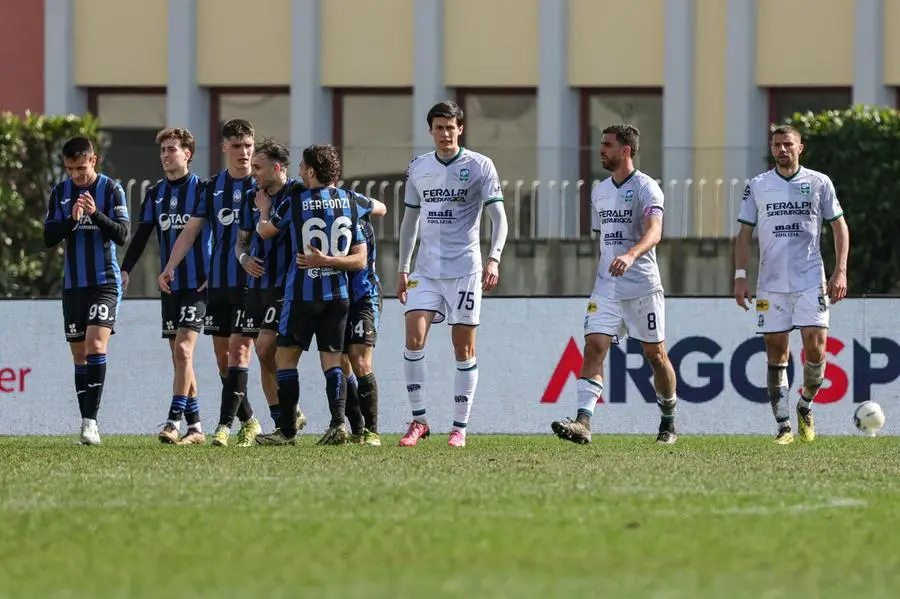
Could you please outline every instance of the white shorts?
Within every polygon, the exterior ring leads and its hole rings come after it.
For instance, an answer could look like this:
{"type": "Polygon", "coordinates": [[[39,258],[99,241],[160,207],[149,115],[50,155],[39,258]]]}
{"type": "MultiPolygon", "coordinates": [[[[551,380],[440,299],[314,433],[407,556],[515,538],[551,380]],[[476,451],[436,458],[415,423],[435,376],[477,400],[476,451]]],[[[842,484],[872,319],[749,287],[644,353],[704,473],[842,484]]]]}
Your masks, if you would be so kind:
{"type": "Polygon", "coordinates": [[[454,279],[434,279],[418,276],[414,271],[408,277],[406,312],[421,310],[435,313],[432,323],[437,324],[447,319],[450,325],[466,325],[475,326],[479,325],[482,294],[482,276],[480,272],[454,279]]]}
{"type": "Polygon", "coordinates": [[[757,314],[757,332],[761,334],[791,331],[796,328],[811,327],[829,328],[829,299],[825,293],[825,284],[799,292],[783,293],[758,290],[755,302],[757,314]]]}
{"type": "Polygon", "coordinates": [[[619,344],[629,336],[641,342],[650,343],[659,343],[665,340],[665,303],[663,291],[661,290],[640,298],[621,300],[592,296],[587,305],[584,323],[585,336],[592,334],[603,334],[612,338],[613,343],[619,344]]]}

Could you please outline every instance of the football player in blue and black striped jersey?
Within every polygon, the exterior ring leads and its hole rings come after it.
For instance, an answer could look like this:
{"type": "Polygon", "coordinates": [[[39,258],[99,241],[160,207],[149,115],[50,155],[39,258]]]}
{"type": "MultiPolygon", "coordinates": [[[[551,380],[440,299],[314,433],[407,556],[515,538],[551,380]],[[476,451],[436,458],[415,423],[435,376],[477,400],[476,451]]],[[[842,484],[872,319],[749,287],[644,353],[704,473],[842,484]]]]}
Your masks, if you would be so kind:
{"type": "MultiPolygon", "coordinates": [[[[272,139],[264,139],[256,147],[251,163],[256,188],[245,196],[241,207],[239,236],[235,248],[237,260],[247,273],[247,283],[245,331],[255,338],[255,348],[260,367],[261,383],[276,430],[281,422],[277,388],[275,357],[277,346],[276,337],[284,294],[284,288],[289,266],[294,259],[289,232],[283,231],[272,239],[264,240],[253,232],[261,216],[271,219],[273,213],[261,215],[256,203],[256,196],[263,193],[267,196],[274,212],[290,191],[303,183],[287,177],[291,154],[287,147],[272,139]]],[[[296,418],[297,428],[302,429],[306,423],[306,418],[298,407],[296,418]]]]}
{"type": "Polygon", "coordinates": [[[86,445],[101,444],[97,419],[106,373],[108,342],[114,328],[122,292],[122,284],[115,246],[125,246],[128,237],[129,221],[126,196],[120,184],[95,170],[97,159],[91,140],[76,136],[65,143],[62,150],[64,164],[68,177],[52,189],[44,225],[44,243],[50,249],[65,240],[63,307],[65,332],[74,360],[76,390],[82,419],[81,442],[86,445]]]}
{"type": "MultiPolygon", "coordinates": [[[[361,270],[366,264],[365,238],[358,226],[359,220],[380,204],[362,195],[335,188],[340,172],[340,160],[336,149],[330,145],[313,145],[304,150],[299,171],[307,190],[295,188],[281,204],[271,220],[260,217],[256,232],[264,239],[274,238],[284,228],[290,231],[293,252],[301,254],[299,261],[291,263],[286,284],[285,299],[280,321],[276,359],[281,421],[280,431],[256,438],[258,443],[268,445],[294,444],[296,434],[294,412],[299,398],[298,363],[302,352],[308,350],[315,335],[326,380],[326,392],[331,413],[331,423],[318,444],[337,445],[347,442],[345,422],[346,382],[342,368],[342,355],[350,298],[347,271],[361,270]]],[[[268,214],[272,206],[265,196],[257,196],[257,206],[262,214],[268,214]]]]}
{"type": "MultiPolygon", "coordinates": [[[[158,435],[160,442],[185,445],[206,443],[201,424],[192,356],[199,334],[202,330],[206,307],[205,290],[211,250],[211,228],[206,223],[169,283],[170,293],[161,293],[162,337],[169,341],[174,367],[173,393],[166,424],[158,435]],[[187,433],[179,439],[182,418],[187,421],[187,433]]],[[[166,266],[178,237],[191,218],[191,212],[202,192],[202,179],[189,170],[196,146],[195,138],[187,129],[165,128],[156,137],[165,178],[149,188],[142,203],[140,222],[126,253],[122,266],[123,287],[127,290],[130,273],[137,264],[154,230],[159,244],[161,269],[166,266]]]]}

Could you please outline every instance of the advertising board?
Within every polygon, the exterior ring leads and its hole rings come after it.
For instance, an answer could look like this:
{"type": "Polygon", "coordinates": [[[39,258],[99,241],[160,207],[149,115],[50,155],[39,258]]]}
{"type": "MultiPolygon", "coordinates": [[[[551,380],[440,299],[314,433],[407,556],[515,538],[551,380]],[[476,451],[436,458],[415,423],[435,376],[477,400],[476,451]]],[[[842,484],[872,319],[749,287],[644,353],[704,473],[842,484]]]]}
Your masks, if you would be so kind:
{"type": "MultiPolygon", "coordinates": [[[[575,413],[575,379],[580,367],[585,299],[485,299],[477,336],[479,381],[470,421],[469,433],[548,433],[550,421],[575,413]]],[[[678,428],[680,434],[773,434],[774,423],[765,389],[766,365],[762,339],[755,334],[755,312],[742,312],[731,299],[685,299],[667,299],[667,347],[678,376],[678,428]]],[[[0,435],[76,434],[79,424],[71,357],[63,333],[59,300],[18,300],[0,302],[0,435]]],[[[881,403],[888,417],[883,434],[900,433],[900,419],[894,418],[900,366],[900,299],[852,299],[833,306],[825,382],[815,406],[819,434],[856,434],[851,418],[857,404],[870,398],[881,403]]],[[[120,308],[117,332],[110,343],[107,379],[99,420],[103,434],[152,434],[165,419],[171,395],[172,366],[167,343],[159,337],[159,303],[153,300],[125,300],[120,308]]],[[[594,432],[655,434],[658,418],[650,368],[641,355],[639,344],[631,340],[611,350],[607,363],[603,401],[596,409],[594,432]]],[[[375,356],[380,402],[380,432],[402,433],[410,419],[403,372],[403,306],[393,299],[385,301],[375,356]]],[[[428,416],[434,432],[448,432],[452,419],[455,367],[448,325],[434,325],[426,347],[428,416]]],[[[217,420],[221,387],[209,337],[202,336],[194,357],[204,427],[211,432],[217,420]]],[[[320,433],[328,423],[328,410],[318,356],[306,354],[301,360],[301,401],[310,423],[307,432],[320,433]]],[[[271,429],[255,356],[250,370],[249,397],[266,430],[271,429]]],[[[793,408],[802,378],[800,336],[794,332],[789,373],[793,408]]]]}

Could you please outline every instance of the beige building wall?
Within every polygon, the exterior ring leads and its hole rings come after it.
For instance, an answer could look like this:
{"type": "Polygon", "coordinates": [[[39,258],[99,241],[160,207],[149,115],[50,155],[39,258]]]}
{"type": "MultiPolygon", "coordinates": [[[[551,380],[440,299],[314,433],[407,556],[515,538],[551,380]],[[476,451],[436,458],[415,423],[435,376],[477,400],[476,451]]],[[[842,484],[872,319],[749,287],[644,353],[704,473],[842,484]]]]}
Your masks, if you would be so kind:
{"type": "Polygon", "coordinates": [[[167,79],[167,2],[160,0],[141,1],[109,0],[75,0],[74,15],[75,40],[74,47],[75,83],[80,86],[165,86],[167,79]]]}
{"type": "Polygon", "coordinates": [[[716,180],[725,177],[726,85],[726,27],[727,5],[721,0],[695,0],[694,93],[694,149],[693,200],[692,209],[694,230],[704,235],[714,235],[722,233],[728,190],[723,186],[717,189],[716,180]]]}
{"type": "Polygon", "coordinates": [[[325,0],[322,4],[322,40],[321,47],[322,85],[328,87],[407,87],[413,84],[413,33],[414,0],[325,0]]]}
{"type": "Polygon", "coordinates": [[[900,0],[884,0],[884,31],[883,35],[884,43],[884,81],[886,85],[900,87],[900,0]]]}
{"type": "Polygon", "coordinates": [[[849,0],[758,0],[757,21],[757,84],[761,86],[849,86],[853,85],[854,41],[854,2],[849,0]]]}
{"type": "Polygon", "coordinates": [[[664,3],[659,0],[570,0],[569,13],[569,82],[574,87],[601,87],[614,86],[637,87],[662,87],[664,79],[664,3]]]}
{"type": "Polygon", "coordinates": [[[532,87],[538,85],[538,0],[451,0],[445,3],[445,79],[448,87],[532,87]]]}
{"type": "MultiPolygon", "coordinates": [[[[197,54],[198,82],[205,86],[281,86],[289,84],[291,59],[289,39],[291,15],[291,0],[254,0],[252,12],[247,9],[248,4],[242,0],[198,0],[198,26],[197,54]],[[276,44],[274,40],[284,40],[276,44]]],[[[165,4],[160,0],[142,0],[148,3],[159,2],[165,4]]]]}

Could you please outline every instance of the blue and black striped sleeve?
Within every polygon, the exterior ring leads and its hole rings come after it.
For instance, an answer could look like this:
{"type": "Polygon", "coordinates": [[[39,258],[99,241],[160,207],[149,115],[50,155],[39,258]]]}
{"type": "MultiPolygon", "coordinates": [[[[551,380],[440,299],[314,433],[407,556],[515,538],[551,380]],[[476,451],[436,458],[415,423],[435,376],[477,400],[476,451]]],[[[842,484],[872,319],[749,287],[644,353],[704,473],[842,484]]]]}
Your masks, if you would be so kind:
{"type": "Polygon", "coordinates": [[[153,186],[147,192],[142,204],[141,211],[141,219],[137,230],[132,238],[123,260],[121,270],[127,272],[131,272],[139,260],[156,225],[156,219],[154,218],[153,209],[154,202],[153,197],[153,186]]]}
{"type": "Polygon", "coordinates": [[[64,215],[58,198],[57,187],[54,187],[50,195],[48,210],[44,224],[44,242],[46,247],[49,248],[56,246],[67,237],[70,232],[74,230],[77,225],[77,221],[64,215]]]}
{"type": "Polygon", "coordinates": [[[124,191],[119,184],[112,186],[109,193],[111,197],[107,198],[105,204],[112,215],[105,214],[102,210],[96,210],[90,217],[92,221],[105,236],[119,246],[124,246],[128,240],[128,220],[127,206],[124,191]]]}

